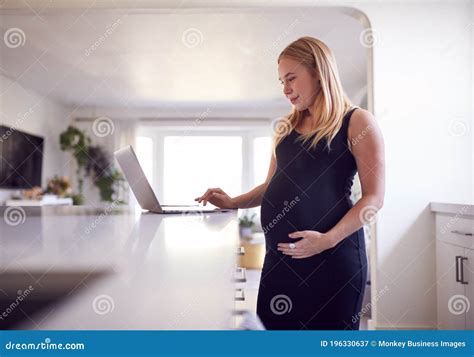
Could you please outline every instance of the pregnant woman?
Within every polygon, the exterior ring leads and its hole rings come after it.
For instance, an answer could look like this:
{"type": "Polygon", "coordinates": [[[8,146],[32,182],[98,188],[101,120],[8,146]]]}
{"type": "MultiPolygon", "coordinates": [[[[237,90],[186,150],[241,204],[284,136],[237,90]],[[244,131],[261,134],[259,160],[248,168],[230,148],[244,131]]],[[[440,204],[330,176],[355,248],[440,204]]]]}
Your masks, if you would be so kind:
{"type": "Polygon", "coordinates": [[[266,252],[258,294],[257,313],[266,328],[291,330],[308,329],[317,330],[348,329],[359,330],[360,313],[367,277],[367,261],[364,238],[363,224],[372,219],[384,202],[384,146],[381,132],[372,114],[365,110],[351,105],[343,90],[332,51],[322,41],[309,37],[303,37],[288,45],[278,57],[278,71],[284,94],[293,105],[293,111],[274,125],[273,149],[268,175],[265,183],[242,195],[231,198],[221,188],[211,188],[195,200],[205,205],[209,202],[221,208],[249,208],[261,205],[261,222],[266,242],[266,252]],[[358,171],[363,196],[354,205],[350,198],[353,179],[358,171]]]}

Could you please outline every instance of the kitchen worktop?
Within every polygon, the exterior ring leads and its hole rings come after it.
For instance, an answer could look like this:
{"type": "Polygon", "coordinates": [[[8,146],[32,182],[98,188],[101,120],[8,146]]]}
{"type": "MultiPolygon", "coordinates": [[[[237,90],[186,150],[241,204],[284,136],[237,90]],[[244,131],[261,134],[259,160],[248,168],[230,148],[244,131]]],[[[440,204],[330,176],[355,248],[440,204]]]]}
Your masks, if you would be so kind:
{"type": "Polygon", "coordinates": [[[430,207],[432,212],[444,214],[452,214],[460,216],[474,216],[474,204],[449,203],[437,202],[431,202],[430,207]]]}
{"type": "Polygon", "coordinates": [[[171,215],[158,215],[127,208],[118,208],[111,205],[99,208],[75,206],[27,207],[0,207],[1,219],[0,224],[0,294],[0,315],[4,324],[8,325],[8,319],[22,318],[12,328],[67,329],[232,329],[232,312],[234,308],[234,285],[232,280],[236,264],[236,250],[239,244],[237,210],[221,213],[190,213],[171,215]]]}

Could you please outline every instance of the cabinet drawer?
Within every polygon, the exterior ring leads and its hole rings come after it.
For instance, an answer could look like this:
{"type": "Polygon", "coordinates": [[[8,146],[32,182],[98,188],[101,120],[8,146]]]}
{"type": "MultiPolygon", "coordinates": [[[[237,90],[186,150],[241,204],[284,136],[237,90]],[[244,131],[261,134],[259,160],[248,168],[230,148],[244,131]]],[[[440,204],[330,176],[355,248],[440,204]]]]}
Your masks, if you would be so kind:
{"type": "Polygon", "coordinates": [[[441,241],[470,249],[474,249],[474,219],[470,219],[451,215],[436,214],[436,238],[441,241]]]}

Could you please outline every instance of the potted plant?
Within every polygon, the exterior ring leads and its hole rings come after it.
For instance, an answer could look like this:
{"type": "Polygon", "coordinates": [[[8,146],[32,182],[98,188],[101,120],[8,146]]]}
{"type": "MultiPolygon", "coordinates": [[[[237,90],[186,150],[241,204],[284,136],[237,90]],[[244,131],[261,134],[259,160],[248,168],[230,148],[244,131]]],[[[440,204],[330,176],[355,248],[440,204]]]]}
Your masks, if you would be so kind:
{"type": "Polygon", "coordinates": [[[53,178],[48,181],[46,190],[45,190],[47,194],[50,194],[55,195],[58,197],[66,197],[66,196],[71,194],[72,193],[70,181],[69,181],[68,177],[55,175],[53,178]]]}
{"type": "Polygon", "coordinates": [[[73,202],[73,205],[82,205],[84,202],[84,198],[82,194],[78,193],[74,193],[72,190],[72,186],[69,178],[65,176],[60,176],[56,175],[48,181],[45,191],[46,194],[50,194],[55,195],[59,197],[71,198],[73,202]]]}
{"type": "Polygon", "coordinates": [[[252,228],[255,224],[253,220],[256,215],[254,212],[250,217],[246,214],[239,218],[239,222],[240,234],[241,238],[247,239],[251,239],[252,237],[252,228]]]}
{"type": "Polygon", "coordinates": [[[125,180],[119,171],[115,169],[110,155],[103,147],[91,145],[91,139],[81,130],[73,126],[69,126],[65,131],[60,134],[60,145],[62,150],[71,152],[76,160],[77,166],[76,171],[78,183],[78,193],[71,196],[75,204],[82,204],[84,200],[83,191],[83,184],[84,176],[90,178],[99,191],[100,196],[102,201],[109,202],[118,201],[118,203],[125,203],[121,200],[117,200],[117,197],[120,186],[124,184],[125,180]]]}

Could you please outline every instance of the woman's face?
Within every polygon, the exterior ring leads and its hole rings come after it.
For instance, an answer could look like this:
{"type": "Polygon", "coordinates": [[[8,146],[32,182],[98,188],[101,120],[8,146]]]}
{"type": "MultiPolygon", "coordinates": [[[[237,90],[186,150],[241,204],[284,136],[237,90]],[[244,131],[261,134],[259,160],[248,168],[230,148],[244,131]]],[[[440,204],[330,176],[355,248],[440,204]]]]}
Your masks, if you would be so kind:
{"type": "Polygon", "coordinates": [[[279,61],[278,68],[279,79],[283,86],[283,93],[299,112],[312,107],[315,101],[317,95],[320,89],[319,81],[314,72],[313,72],[306,66],[291,58],[283,56],[279,61]]]}

